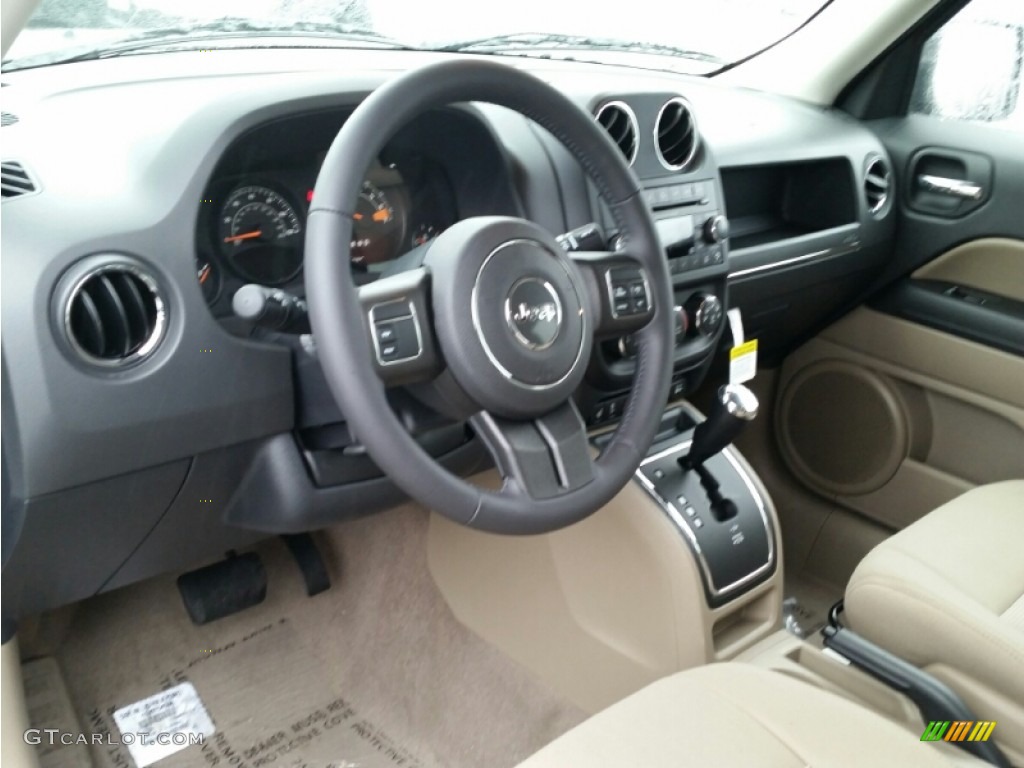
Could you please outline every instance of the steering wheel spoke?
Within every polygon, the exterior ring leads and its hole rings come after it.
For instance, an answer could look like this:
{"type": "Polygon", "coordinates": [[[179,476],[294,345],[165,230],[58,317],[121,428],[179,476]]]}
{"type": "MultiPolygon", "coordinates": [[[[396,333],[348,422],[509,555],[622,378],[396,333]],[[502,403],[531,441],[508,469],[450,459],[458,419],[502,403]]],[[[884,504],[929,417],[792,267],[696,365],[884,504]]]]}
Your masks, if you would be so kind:
{"type": "Polygon", "coordinates": [[[471,424],[490,452],[501,475],[519,491],[533,500],[553,498],[582,487],[594,479],[595,472],[584,423],[572,400],[535,420],[521,421],[506,420],[483,411],[471,418],[471,424]]]}
{"type": "Polygon", "coordinates": [[[375,281],[359,289],[359,300],[364,313],[374,365],[378,376],[390,387],[434,379],[443,367],[436,343],[431,318],[429,302],[429,271],[421,267],[375,281]]]}
{"type": "Polygon", "coordinates": [[[651,276],[640,260],[620,251],[610,252],[590,252],[583,251],[571,253],[574,262],[586,276],[599,313],[595,323],[596,335],[622,335],[639,330],[648,324],[655,314],[655,292],[652,288],[651,276]]]}

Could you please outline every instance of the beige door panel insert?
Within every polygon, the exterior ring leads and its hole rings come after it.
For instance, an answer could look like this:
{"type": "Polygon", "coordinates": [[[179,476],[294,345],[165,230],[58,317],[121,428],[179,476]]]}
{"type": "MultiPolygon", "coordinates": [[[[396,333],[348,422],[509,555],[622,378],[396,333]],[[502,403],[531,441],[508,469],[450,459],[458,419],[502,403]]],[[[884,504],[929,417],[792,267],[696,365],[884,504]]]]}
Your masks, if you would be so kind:
{"type": "Polygon", "coordinates": [[[808,488],[850,509],[898,530],[973,486],[1024,475],[1024,359],[867,308],[859,308],[790,355],[782,369],[775,413],[780,451],[787,465],[808,488]]]}
{"type": "Polygon", "coordinates": [[[985,238],[966,243],[949,251],[915,271],[911,277],[918,279],[926,279],[947,282],[983,291],[1018,301],[1024,302],[1024,241],[1004,238],[985,238]]]}
{"type": "MultiPolygon", "coordinates": [[[[782,583],[781,551],[772,578],[717,610],[708,608],[697,564],[681,533],[644,490],[632,481],[610,504],[582,522],[556,533],[525,537],[502,536],[471,530],[433,514],[428,535],[428,563],[432,576],[458,620],[536,674],[550,686],[588,712],[597,711],[652,682],[676,671],[734,656],[779,627],[782,583]]],[[[487,472],[476,481],[493,486],[497,475],[487,472]]],[[[768,504],[773,526],[778,530],[774,509],[768,504]]]]}

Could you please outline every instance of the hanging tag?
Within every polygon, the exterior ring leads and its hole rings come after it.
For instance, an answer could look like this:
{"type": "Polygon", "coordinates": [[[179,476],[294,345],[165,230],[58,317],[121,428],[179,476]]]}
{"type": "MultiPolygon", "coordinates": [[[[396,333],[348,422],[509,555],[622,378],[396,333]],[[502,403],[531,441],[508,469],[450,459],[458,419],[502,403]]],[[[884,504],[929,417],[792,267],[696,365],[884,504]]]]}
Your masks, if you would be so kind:
{"type": "Polygon", "coordinates": [[[758,344],[756,339],[745,341],[741,314],[739,308],[729,309],[727,314],[732,334],[734,346],[730,349],[730,372],[729,379],[731,384],[740,384],[755,378],[757,367],[757,354],[758,344]]]}

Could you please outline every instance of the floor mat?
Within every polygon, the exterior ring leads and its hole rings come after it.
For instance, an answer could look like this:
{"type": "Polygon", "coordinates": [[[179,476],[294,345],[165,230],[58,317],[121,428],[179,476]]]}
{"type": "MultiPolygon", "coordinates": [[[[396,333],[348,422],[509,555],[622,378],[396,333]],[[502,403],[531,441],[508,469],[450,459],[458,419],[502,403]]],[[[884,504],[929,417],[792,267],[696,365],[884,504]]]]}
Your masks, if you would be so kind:
{"type": "MultiPolygon", "coordinates": [[[[270,541],[260,549],[270,577],[267,599],[262,605],[201,627],[191,625],[171,577],[161,578],[92,599],[79,610],[55,656],[81,723],[87,733],[111,734],[102,745],[89,747],[97,768],[129,768],[135,764],[114,723],[114,711],[186,682],[191,682],[217,730],[201,745],[190,746],[157,762],[162,767],[394,768],[512,766],[585,718],[584,714],[456,622],[430,579],[425,562],[426,515],[420,509],[406,508],[339,527],[321,539],[336,586],[319,596],[306,598],[300,576],[282,543],[270,541]]],[[[58,766],[59,749],[43,765],[58,766]]]]}

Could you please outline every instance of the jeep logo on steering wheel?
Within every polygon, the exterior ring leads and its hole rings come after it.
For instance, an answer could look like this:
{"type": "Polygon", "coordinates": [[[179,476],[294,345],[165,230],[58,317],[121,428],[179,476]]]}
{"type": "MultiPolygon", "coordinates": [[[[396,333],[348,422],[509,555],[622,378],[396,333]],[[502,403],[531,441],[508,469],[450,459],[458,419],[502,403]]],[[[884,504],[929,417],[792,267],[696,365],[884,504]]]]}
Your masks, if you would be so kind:
{"type": "Polygon", "coordinates": [[[544,279],[529,277],[520,280],[513,285],[505,300],[505,316],[509,327],[518,341],[530,350],[542,350],[551,346],[558,336],[561,329],[562,315],[561,302],[555,289],[544,279]]]}

